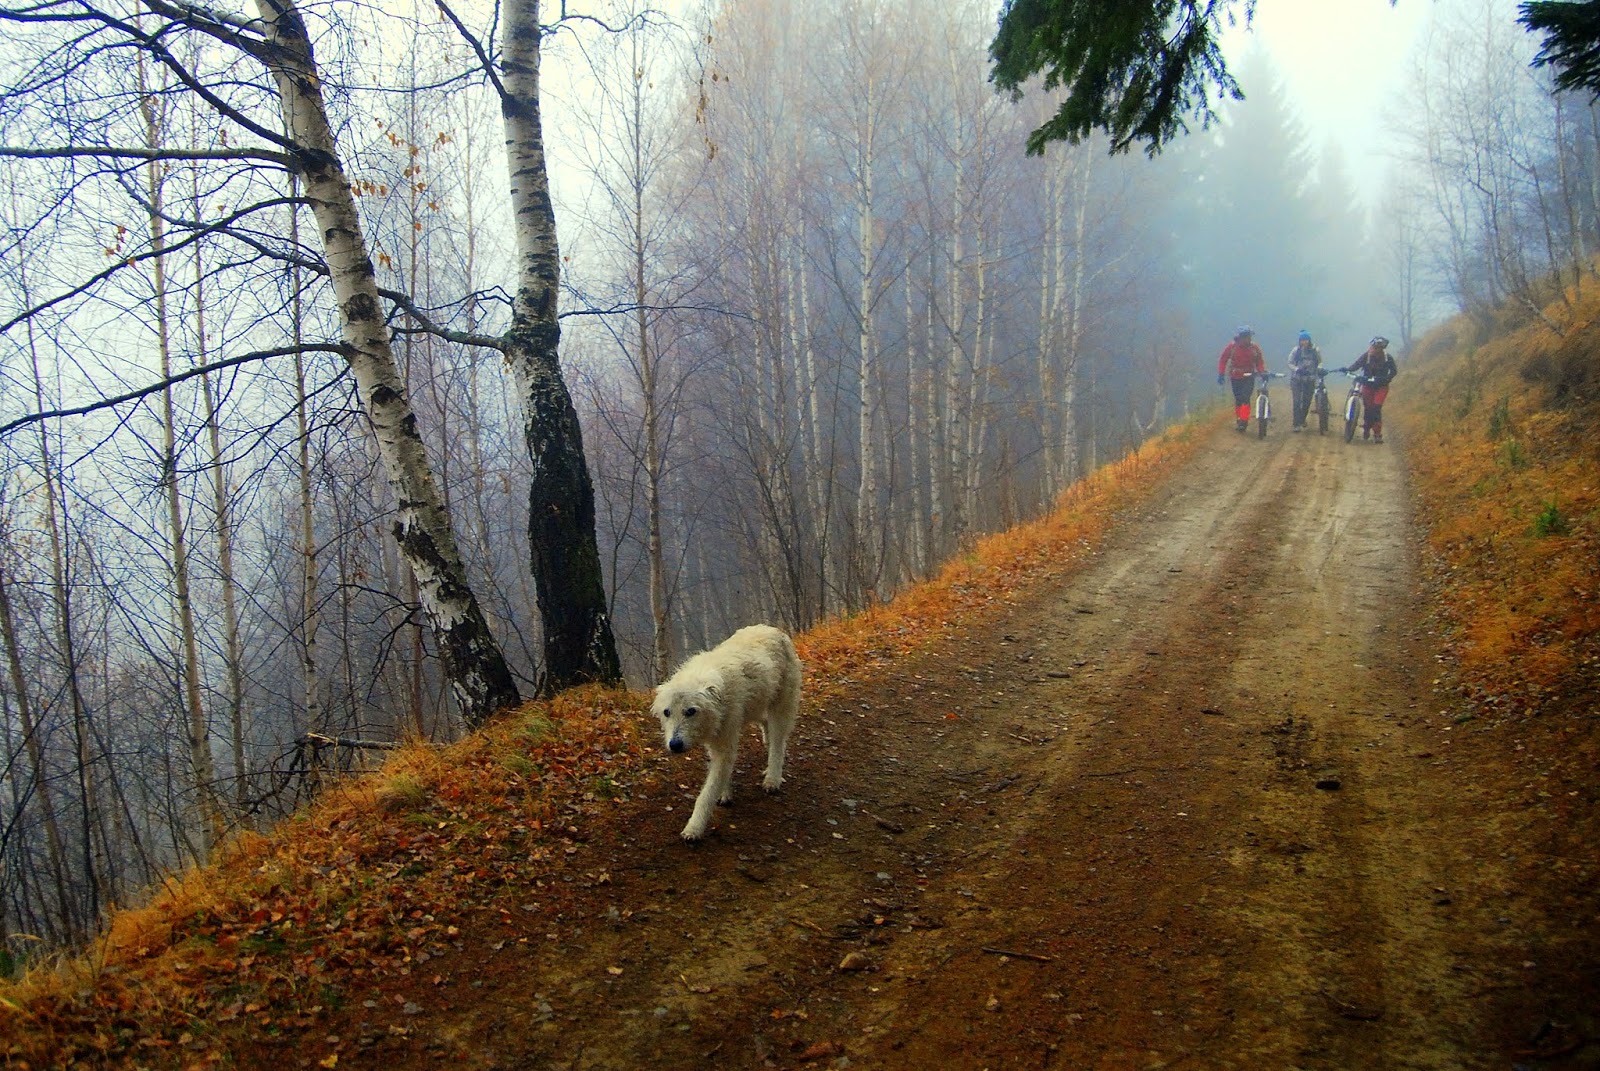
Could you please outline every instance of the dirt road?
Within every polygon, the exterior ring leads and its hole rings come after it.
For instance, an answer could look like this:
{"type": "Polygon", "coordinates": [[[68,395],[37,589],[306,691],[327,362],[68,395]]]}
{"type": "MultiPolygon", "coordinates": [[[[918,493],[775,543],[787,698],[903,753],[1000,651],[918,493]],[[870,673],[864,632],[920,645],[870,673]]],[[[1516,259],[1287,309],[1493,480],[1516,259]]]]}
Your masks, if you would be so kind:
{"type": "Polygon", "coordinates": [[[782,797],[760,794],[758,747],[747,746],[736,780],[740,797],[705,844],[691,849],[675,837],[703,771],[703,758],[668,761],[607,828],[583,829],[579,853],[586,908],[551,927],[522,925],[517,914],[461,920],[462,942],[407,1008],[353,1008],[347,1029],[362,1045],[337,1065],[538,1068],[1483,1068],[1593,1066],[1594,1050],[1534,950],[1549,918],[1516,878],[1516,838],[1501,825],[1498,783],[1478,770],[1482,750],[1431,687],[1436,653],[1418,608],[1416,550],[1399,450],[1278,431],[1264,442],[1221,431],[1202,457],[1120,525],[1087,571],[1018,603],[1004,619],[858,682],[842,700],[807,704],[782,797]]]}

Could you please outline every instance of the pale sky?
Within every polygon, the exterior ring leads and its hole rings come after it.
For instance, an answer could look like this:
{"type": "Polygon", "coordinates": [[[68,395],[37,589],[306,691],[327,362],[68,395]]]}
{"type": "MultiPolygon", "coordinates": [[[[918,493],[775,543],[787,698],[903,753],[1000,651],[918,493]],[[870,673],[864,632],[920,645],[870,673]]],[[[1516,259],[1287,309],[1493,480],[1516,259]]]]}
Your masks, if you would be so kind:
{"type": "MultiPolygon", "coordinates": [[[[1225,39],[1225,51],[1232,69],[1247,50],[1251,36],[1265,46],[1277,65],[1294,110],[1309,131],[1313,148],[1320,153],[1331,140],[1343,147],[1346,163],[1363,192],[1370,194],[1380,182],[1389,156],[1383,129],[1384,114],[1402,108],[1409,62],[1433,11],[1451,0],[1401,0],[1392,7],[1388,0],[1259,0],[1250,34],[1234,30],[1225,39]],[[1378,160],[1378,167],[1360,168],[1361,160],[1378,160]]],[[[1244,85],[1247,96],[1264,88],[1244,85]]]]}

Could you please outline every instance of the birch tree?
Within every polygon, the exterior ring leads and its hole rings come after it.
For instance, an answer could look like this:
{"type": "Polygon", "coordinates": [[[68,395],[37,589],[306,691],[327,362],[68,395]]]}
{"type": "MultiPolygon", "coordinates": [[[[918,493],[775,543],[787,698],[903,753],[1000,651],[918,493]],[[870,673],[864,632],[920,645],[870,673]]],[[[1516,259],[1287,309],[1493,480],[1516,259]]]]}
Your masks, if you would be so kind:
{"type": "MultiPolygon", "coordinates": [[[[307,26],[295,4],[261,1],[255,21],[156,0],[144,4],[160,24],[147,31],[92,3],[70,2],[43,9],[2,9],[0,21],[79,35],[65,53],[71,64],[92,64],[99,41],[132,47],[172,74],[175,84],[202,97],[233,129],[232,145],[254,142],[258,147],[187,150],[106,144],[103,140],[53,146],[0,148],[0,154],[17,157],[95,160],[112,169],[132,161],[209,160],[225,166],[246,163],[273,166],[299,175],[322,242],[320,268],[330,285],[341,322],[340,352],[349,365],[395,501],[395,541],[418,577],[419,597],[454,696],[470,725],[519,700],[516,686],[465,577],[446,510],[429,465],[395,361],[385,311],[355,203],[352,184],[344,168],[322,94],[322,83],[307,26]],[[277,123],[262,117],[234,81],[222,81],[214,71],[190,69],[167,45],[168,38],[186,32],[219,42],[258,62],[278,100],[277,123]]],[[[16,91],[24,96],[41,92],[72,73],[69,68],[32,71],[16,91]]]]}

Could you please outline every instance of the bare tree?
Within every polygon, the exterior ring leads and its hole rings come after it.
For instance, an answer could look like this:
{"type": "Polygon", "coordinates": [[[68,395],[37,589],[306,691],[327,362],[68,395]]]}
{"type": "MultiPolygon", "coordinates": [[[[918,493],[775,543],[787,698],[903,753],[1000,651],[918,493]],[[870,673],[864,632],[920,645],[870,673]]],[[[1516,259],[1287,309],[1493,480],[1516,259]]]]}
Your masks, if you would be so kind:
{"type": "Polygon", "coordinates": [[[520,697],[465,577],[448,518],[428,463],[392,349],[384,309],[349,179],[344,169],[321,92],[322,80],[304,20],[293,3],[261,3],[259,20],[250,21],[157,0],[146,5],[165,24],[148,32],[90,4],[75,4],[67,11],[0,10],[0,19],[25,25],[47,21],[81,31],[85,56],[100,37],[129,43],[172,74],[175,83],[201,96],[247,138],[266,143],[266,148],[199,150],[72,144],[42,151],[12,147],[0,150],[4,155],[97,159],[114,168],[120,161],[181,160],[253,161],[273,164],[299,174],[323,243],[323,264],[340,312],[343,354],[354,375],[362,405],[393,491],[396,508],[395,539],[418,578],[420,597],[456,700],[469,723],[475,724],[520,697]],[[259,62],[276,90],[284,134],[280,134],[223,95],[169,50],[165,40],[177,29],[218,40],[259,62]]]}

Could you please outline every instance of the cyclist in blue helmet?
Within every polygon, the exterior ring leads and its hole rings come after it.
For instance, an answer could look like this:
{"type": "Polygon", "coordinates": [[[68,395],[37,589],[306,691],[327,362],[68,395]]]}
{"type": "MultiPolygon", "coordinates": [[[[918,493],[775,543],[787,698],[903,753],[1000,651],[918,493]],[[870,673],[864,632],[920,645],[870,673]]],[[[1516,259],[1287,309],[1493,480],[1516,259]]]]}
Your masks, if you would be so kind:
{"type": "Polygon", "coordinates": [[[1322,364],[1322,355],[1319,348],[1314,344],[1309,331],[1301,330],[1296,345],[1288,357],[1292,398],[1292,432],[1299,432],[1304,429],[1315,388],[1318,373],[1322,364]]]}

